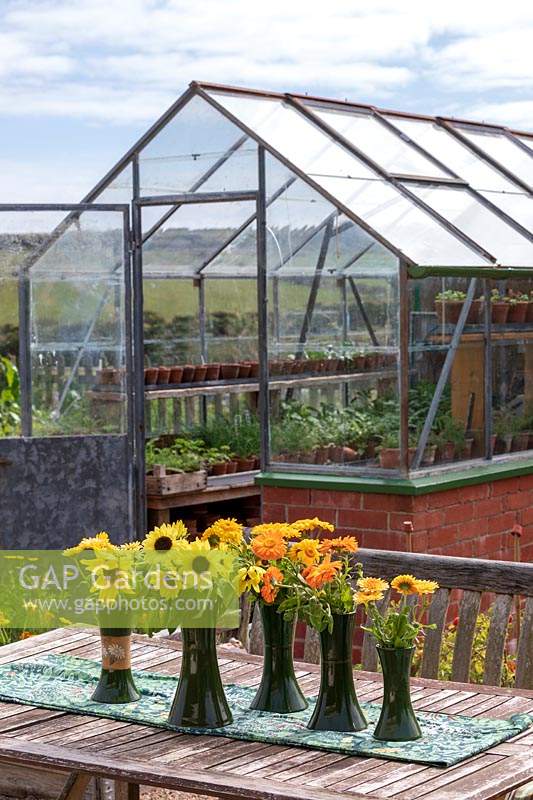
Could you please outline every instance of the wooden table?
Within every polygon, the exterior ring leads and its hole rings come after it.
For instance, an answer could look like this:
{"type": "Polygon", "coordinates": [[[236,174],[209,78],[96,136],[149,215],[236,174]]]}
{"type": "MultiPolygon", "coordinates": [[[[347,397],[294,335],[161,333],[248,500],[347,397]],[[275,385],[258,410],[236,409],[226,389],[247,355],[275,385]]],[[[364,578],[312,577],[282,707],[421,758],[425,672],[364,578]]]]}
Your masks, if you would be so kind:
{"type": "MultiPolygon", "coordinates": [[[[196,792],[230,799],[249,798],[264,800],[339,800],[344,796],[355,800],[385,798],[401,800],[493,800],[533,778],[532,733],[527,731],[506,742],[448,769],[365,757],[352,757],[306,749],[239,741],[228,738],[179,734],[139,725],[0,702],[0,792],[24,791],[57,798],[69,775],[78,772],[78,778],[71,778],[62,796],[71,800],[79,797],[90,775],[118,780],[119,792],[133,800],[140,784],[196,792]]],[[[533,712],[533,692],[414,679],[413,700],[418,709],[492,717],[507,717],[516,712],[533,712]]],[[[51,632],[0,649],[0,664],[50,652],[99,658],[99,639],[94,631],[71,629],[51,632]]],[[[134,667],[174,675],[178,673],[181,649],[177,642],[134,636],[133,657],[134,667]]],[[[256,686],[260,677],[261,659],[232,648],[220,648],[220,665],[224,681],[256,686]]],[[[381,678],[378,674],[361,672],[356,678],[360,699],[378,701],[381,694],[381,678]]],[[[297,674],[306,693],[317,691],[319,673],[316,665],[297,663],[297,674]]]]}

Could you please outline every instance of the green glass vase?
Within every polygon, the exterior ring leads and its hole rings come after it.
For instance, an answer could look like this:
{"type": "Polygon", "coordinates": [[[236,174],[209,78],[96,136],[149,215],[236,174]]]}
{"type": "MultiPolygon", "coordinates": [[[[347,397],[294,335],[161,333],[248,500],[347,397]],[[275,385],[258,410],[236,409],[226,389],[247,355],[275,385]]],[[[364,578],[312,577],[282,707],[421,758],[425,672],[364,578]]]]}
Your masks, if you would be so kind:
{"type": "Polygon", "coordinates": [[[410,741],[420,738],[422,734],[412,706],[410,692],[410,672],[414,648],[384,648],[377,645],[377,650],[383,674],[383,703],[380,717],[373,735],[376,739],[391,741],[410,741]]]}
{"type": "Polygon", "coordinates": [[[315,708],[307,727],[314,730],[330,730],[342,732],[354,732],[362,730],[367,727],[367,722],[357,699],[353,676],[352,653],[352,645],[355,613],[349,614],[333,615],[333,629],[331,633],[326,629],[320,635],[321,657],[321,670],[320,689],[315,708]]]}
{"type": "Polygon", "coordinates": [[[308,704],[299,686],[294,672],[293,653],[296,620],[289,622],[284,620],[283,615],[277,613],[277,605],[268,605],[261,603],[260,610],[264,641],[263,671],[260,685],[250,707],[251,709],[277,713],[291,713],[305,709],[308,704]]]}
{"type": "Polygon", "coordinates": [[[181,669],[177,688],[168,719],[169,723],[178,727],[217,728],[230,724],[233,720],[224,691],[219,669],[216,650],[216,630],[212,628],[190,628],[182,630],[182,658],[181,669]]]}
{"type": "Polygon", "coordinates": [[[119,629],[112,629],[100,628],[102,652],[102,668],[98,684],[91,698],[93,702],[111,704],[122,704],[134,702],[140,699],[140,694],[136,688],[131,670],[131,629],[127,628],[119,629]]]}

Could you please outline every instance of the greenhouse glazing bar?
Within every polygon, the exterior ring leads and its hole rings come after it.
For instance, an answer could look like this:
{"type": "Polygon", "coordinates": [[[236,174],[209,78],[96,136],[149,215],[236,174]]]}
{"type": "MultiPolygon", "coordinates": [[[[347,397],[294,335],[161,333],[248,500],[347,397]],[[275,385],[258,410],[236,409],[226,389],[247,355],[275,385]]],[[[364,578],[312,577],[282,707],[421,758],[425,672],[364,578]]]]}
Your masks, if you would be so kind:
{"type": "Polygon", "coordinates": [[[261,467],[266,470],[270,463],[270,430],[269,407],[269,375],[268,360],[269,356],[268,335],[268,289],[267,280],[266,203],[266,166],[265,149],[260,144],[258,151],[257,230],[256,240],[257,254],[257,284],[259,384],[260,447],[261,467]]]}
{"type": "MultiPolygon", "coordinates": [[[[493,457],[492,438],[493,424],[492,401],[493,368],[492,359],[492,316],[490,303],[485,301],[483,311],[484,343],[484,451],[485,459],[489,460],[493,457]]],[[[483,279],[483,290],[485,299],[490,297],[490,283],[488,279],[483,279]]]]}

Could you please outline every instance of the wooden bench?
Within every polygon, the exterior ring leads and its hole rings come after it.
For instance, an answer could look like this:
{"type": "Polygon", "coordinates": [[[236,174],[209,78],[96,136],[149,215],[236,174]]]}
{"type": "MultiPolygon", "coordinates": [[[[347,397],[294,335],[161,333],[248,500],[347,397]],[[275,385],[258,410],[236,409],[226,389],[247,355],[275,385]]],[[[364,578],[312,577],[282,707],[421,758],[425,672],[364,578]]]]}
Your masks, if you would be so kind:
{"type": "MultiPolygon", "coordinates": [[[[481,607],[482,595],[494,595],[484,667],[483,683],[499,687],[509,618],[516,605],[516,598],[522,598],[523,613],[517,650],[515,688],[533,689],[533,564],[430,555],[414,553],[361,549],[353,558],[362,564],[365,575],[382,577],[389,580],[399,574],[409,573],[419,578],[436,580],[441,588],[434,594],[429,610],[429,621],[437,626],[426,633],[419,676],[426,678],[437,678],[442,642],[452,590],[462,590],[453,658],[451,680],[468,683],[477,618],[481,607]]],[[[377,655],[373,638],[365,632],[362,649],[362,668],[374,672],[377,668],[377,655]]],[[[319,638],[315,631],[306,629],[303,660],[315,663],[319,661],[319,638]]],[[[250,651],[259,654],[263,648],[258,608],[254,612],[250,637],[250,651]]],[[[380,606],[385,607],[391,598],[388,592],[380,606]]]]}

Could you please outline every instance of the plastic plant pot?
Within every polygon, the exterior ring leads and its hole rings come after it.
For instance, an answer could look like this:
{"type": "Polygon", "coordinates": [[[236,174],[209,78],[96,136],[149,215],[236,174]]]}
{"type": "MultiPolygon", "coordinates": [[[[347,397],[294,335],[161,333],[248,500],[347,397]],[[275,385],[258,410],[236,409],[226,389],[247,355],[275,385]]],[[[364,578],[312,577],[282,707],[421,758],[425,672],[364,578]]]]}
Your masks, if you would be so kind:
{"type": "Polygon", "coordinates": [[[157,383],[158,373],[158,368],[150,367],[149,368],[145,368],[144,372],[145,384],[148,385],[154,385],[157,383]]]}
{"type": "Polygon", "coordinates": [[[219,380],[220,376],[220,363],[215,363],[211,364],[206,364],[206,381],[214,381],[219,380]]]}
{"type": "Polygon", "coordinates": [[[241,363],[239,367],[239,373],[238,377],[241,379],[247,379],[250,377],[251,369],[251,364],[249,363],[241,363]]]}
{"type": "Polygon", "coordinates": [[[183,366],[174,366],[170,368],[170,372],[169,383],[172,384],[177,384],[181,383],[183,375],[183,366]]]}
{"type": "Polygon", "coordinates": [[[232,380],[238,378],[240,368],[240,364],[236,363],[224,363],[220,365],[220,372],[222,379],[227,380],[232,380]]]}
{"type": "Polygon", "coordinates": [[[206,380],[207,370],[207,365],[196,365],[194,369],[193,382],[203,382],[206,380]]]}
{"type": "Polygon", "coordinates": [[[491,316],[493,324],[504,324],[507,322],[510,306],[507,302],[493,302],[491,305],[491,316]]]}
{"type": "Polygon", "coordinates": [[[169,384],[170,372],[171,371],[169,367],[162,366],[158,368],[157,384],[160,385],[169,384]]]}
{"type": "Polygon", "coordinates": [[[183,365],[182,382],[185,383],[192,383],[194,375],[195,367],[194,365],[183,365]]]}

